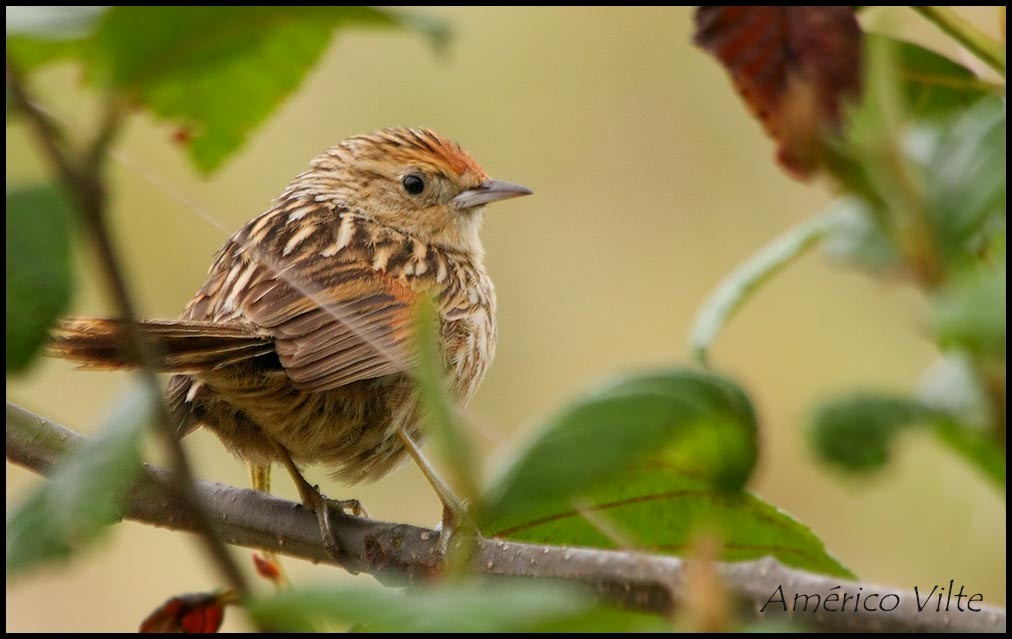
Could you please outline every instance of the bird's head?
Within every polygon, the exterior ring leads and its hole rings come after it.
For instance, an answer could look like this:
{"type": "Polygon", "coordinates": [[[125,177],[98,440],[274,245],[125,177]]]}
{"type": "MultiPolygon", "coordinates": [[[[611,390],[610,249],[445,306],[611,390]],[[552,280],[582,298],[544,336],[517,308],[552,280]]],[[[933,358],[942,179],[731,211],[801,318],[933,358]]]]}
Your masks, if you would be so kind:
{"type": "Polygon", "coordinates": [[[485,205],[500,200],[531,194],[531,190],[518,185],[491,179],[469,153],[456,144],[427,129],[385,129],[375,133],[351,137],[313,161],[313,169],[300,177],[301,186],[311,184],[318,195],[324,193],[351,210],[424,241],[467,252],[481,252],[478,231],[485,205]]]}

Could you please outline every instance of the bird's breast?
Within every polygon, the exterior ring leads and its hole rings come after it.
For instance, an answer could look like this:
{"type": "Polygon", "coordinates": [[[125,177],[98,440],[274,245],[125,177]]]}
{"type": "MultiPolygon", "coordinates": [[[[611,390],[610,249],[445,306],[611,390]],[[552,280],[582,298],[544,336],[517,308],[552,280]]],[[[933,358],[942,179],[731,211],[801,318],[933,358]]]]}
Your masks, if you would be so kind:
{"type": "MultiPolygon", "coordinates": [[[[459,402],[465,405],[475,393],[493,360],[496,347],[496,301],[494,287],[479,259],[467,256],[442,254],[435,258],[436,264],[445,264],[447,274],[441,283],[431,279],[429,292],[435,303],[440,319],[439,332],[445,367],[459,402]]],[[[438,268],[431,272],[438,273],[438,268]]]]}

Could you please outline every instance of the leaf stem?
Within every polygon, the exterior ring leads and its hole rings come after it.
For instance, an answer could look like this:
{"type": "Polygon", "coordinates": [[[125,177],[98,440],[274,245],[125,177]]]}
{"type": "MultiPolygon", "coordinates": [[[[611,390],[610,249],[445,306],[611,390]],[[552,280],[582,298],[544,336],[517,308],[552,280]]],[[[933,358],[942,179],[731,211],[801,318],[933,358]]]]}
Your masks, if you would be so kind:
{"type": "Polygon", "coordinates": [[[12,66],[9,55],[6,67],[7,87],[13,100],[22,111],[41,148],[73,199],[95,243],[98,260],[119,313],[125,320],[127,345],[136,361],[141,363],[138,374],[144,384],[158,400],[156,404],[158,432],[170,456],[175,491],[192,518],[208,553],[230,586],[244,595],[250,592],[249,584],[228,549],[216,533],[194,487],[194,477],[191,465],[176,431],[145,341],[136,321],[137,314],[111,238],[106,220],[108,201],[102,178],[102,169],[105,152],[116,137],[126,111],[122,102],[115,98],[111,99],[97,136],[78,160],[65,146],[60,130],[48,115],[32,99],[20,75],[12,66]]]}
{"type": "Polygon", "coordinates": [[[1006,57],[1003,46],[971,23],[957,14],[950,7],[942,6],[911,6],[912,9],[934,24],[941,30],[950,36],[1004,77],[1006,73],[1006,57]]]}
{"type": "Polygon", "coordinates": [[[762,248],[728,275],[724,279],[705,301],[697,315],[691,334],[690,342],[693,356],[700,364],[707,366],[710,347],[725,325],[741,306],[766,282],[778,272],[821,240],[828,232],[837,218],[834,211],[828,211],[797,225],[762,248]]]}

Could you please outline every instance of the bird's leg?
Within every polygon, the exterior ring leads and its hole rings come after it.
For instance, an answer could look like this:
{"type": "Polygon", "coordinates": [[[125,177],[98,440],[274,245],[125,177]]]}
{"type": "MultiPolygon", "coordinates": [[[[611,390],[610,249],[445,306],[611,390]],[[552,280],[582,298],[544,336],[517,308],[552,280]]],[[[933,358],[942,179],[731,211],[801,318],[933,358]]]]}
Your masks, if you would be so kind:
{"type": "Polygon", "coordinates": [[[332,500],[327,498],[319,491],[318,487],[312,485],[304,478],[287,449],[275,442],[274,446],[282,462],[292,477],[304,506],[316,513],[324,544],[328,553],[335,561],[344,566],[345,564],[341,549],[334,532],[331,516],[330,508],[334,506],[342,510],[348,509],[354,514],[365,512],[357,499],[341,500],[332,500]]]}
{"type": "MultiPolygon", "coordinates": [[[[257,491],[269,494],[271,490],[271,463],[261,464],[248,462],[248,469],[252,488],[257,491]]],[[[269,576],[278,588],[285,588],[290,583],[281,564],[280,557],[276,552],[263,550],[263,558],[277,570],[277,575],[269,576]]],[[[261,572],[265,576],[270,574],[261,572]]]]}
{"type": "Polygon", "coordinates": [[[397,433],[407,451],[419,468],[439,498],[443,506],[442,518],[438,546],[439,551],[445,556],[452,538],[458,525],[463,519],[465,515],[465,506],[459,498],[439,475],[434,467],[423,454],[420,448],[408,434],[402,429],[398,429],[397,433]]]}

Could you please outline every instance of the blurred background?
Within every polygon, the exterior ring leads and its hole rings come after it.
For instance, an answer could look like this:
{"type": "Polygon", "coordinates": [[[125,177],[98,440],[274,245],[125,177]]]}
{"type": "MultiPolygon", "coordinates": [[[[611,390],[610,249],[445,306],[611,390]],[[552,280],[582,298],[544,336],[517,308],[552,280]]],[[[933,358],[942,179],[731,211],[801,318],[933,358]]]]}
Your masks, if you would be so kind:
{"type": "MultiPolygon", "coordinates": [[[[195,290],[226,234],[194,214],[197,206],[231,232],[263,209],[314,155],[347,136],[387,126],[427,126],[461,142],[493,176],[529,185],[537,195],[491,208],[484,232],[488,266],[498,291],[500,339],[497,359],[469,411],[479,447],[488,465],[521,441],[546,412],[596,380],[615,372],[688,360],[687,335],[697,308],[724,275],[768,240],[821,209],[830,199],[824,186],[794,183],[772,163],[774,151],[714,60],[692,46],[690,8],[494,9],[417,9],[449,21],[455,36],[442,54],[417,35],[379,31],[342,32],[298,91],[211,180],[199,177],[172,141],[173,129],[144,115],[135,116],[118,145],[125,162],[112,162],[114,229],[144,316],[174,318],[195,290]]],[[[907,589],[955,580],[993,605],[1005,605],[1006,515],[1003,497],[953,454],[914,433],[887,470],[870,479],[843,478],[815,463],[802,436],[806,417],[818,398],[856,387],[908,391],[938,355],[926,334],[925,304],[911,289],[834,267],[817,253],[786,270],[734,319],[712,353],[714,364],[746,385],[761,414],[762,456],[751,489],[813,528],[833,554],[865,580],[907,589]]],[[[190,537],[126,522],[92,552],[66,566],[36,572],[6,589],[7,631],[128,631],[172,593],[211,590],[220,584],[190,537]]],[[[66,362],[42,360],[27,376],[7,380],[7,398],[83,432],[93,431],[131,380],[127,374],[77,372],[66,362]]],[[[413,465],[407,464],[375,485],[338,486],[318,467],[307,472],[332,497],[358,497],[375,518],[433,526],[439,518],[439,503],[413,465]]],[[[40,75],[37,90],[44,103],[70,123],[91,123],[96,107],[73,66],[56,66],[40,75]]],[[[914,13],[898,8],[871,10],[861,17],[866,27],[899,35],[974,64],[914,13]]],[[[196,433],[186,440],[201,477],[245,486],[246,471],[210,434],[196,433]]],[[[7,182],[44,176],[44,166],[21,127],[7,126],[7,182]]],[[[80,245],[74,315],[104,315],[109,308],[85,246],[80,245]]],[[[289,559],[285,564],[294,580],[367,579],[289,559]]],[[[8,464],[6,490],[8,509],[41,479],[8,464]]],[[[958,9],[987,32],[998,33],[997,7],[958,9]]],[[[296,497],[288,478],[278,476],[275,492],[296,497]]],[[[242,628],[234,615],[225,628],[242,628]]]]}

